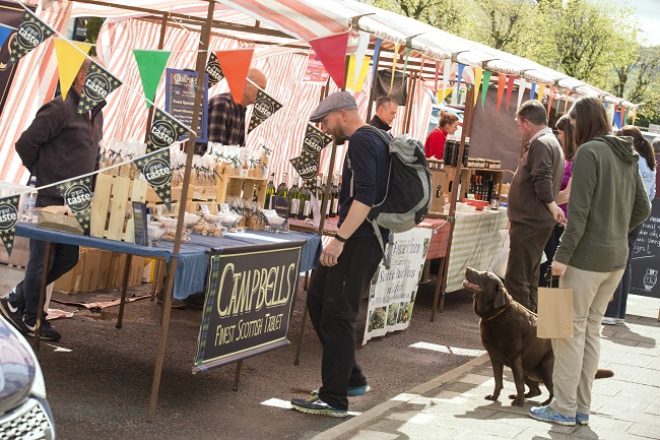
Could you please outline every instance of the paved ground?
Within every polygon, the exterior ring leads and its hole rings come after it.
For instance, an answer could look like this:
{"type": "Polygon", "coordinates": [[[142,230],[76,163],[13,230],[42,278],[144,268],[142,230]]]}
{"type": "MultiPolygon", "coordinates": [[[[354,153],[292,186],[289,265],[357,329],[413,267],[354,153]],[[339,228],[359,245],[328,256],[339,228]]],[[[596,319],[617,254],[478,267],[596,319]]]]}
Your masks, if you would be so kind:
{"type": "Polygon", "coordinates": [[[505,368],[505,386],[499,402],[484,401],[484,396],[491,393],[494,384],[488,355],[483,355],[455,369],[373,408],[365,413],[316,436],[314,440],[439,440],[443,439],[490,440],[504,439],[527,440],[553,439],[626,440],[660,439],[660,326],[657,319],[660,300],[631,295],[629,299],[627,324],[622,326],[603,326],[601,366],[615,371],[615,377],[596,381],[593,390],[593,406],[589,427],[565,427],[536,421],[526,416],[530,407],[538,404],[547,398],[547,393],[527,402],[524,408],[511,407],[506,396],[516,391],[509,370],[505,368]]]}

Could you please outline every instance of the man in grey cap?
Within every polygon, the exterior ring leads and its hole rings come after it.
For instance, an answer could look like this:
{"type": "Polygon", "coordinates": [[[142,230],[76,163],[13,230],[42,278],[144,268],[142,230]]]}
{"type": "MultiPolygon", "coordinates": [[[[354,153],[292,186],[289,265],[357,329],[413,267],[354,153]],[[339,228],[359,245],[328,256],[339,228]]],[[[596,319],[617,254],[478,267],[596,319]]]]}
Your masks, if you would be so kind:
{"type": "MultiPolygon", "coordinates": [[[[347,92],[337,92],[330,95],[320,103],[310,118],[310,122],[320,122],[322,131],[331,134],[338,143],[349,142],[342,170],[343,183],[339,199],[339,214],[338,231],[335,237],[324,249],[320,258],[320,263],[311,279],[307,302],[311,320],[323,346],[322,371],[322,387],[307,398],[291,399],[292,407],[301,412],[336,417],[347,417],[348,397],[361,395],[371,390],[355,359],[356,323],[361,298],[382,259],[383,254],[371,224],[365,220],[372,207],[385,198],[388,182],[390,162],[389,148],[376,129],[367,125],[358,114],[356,100],[347,92]]],[[[380,229],[385,241],[389,236],[389,230],[380,229]]]]}

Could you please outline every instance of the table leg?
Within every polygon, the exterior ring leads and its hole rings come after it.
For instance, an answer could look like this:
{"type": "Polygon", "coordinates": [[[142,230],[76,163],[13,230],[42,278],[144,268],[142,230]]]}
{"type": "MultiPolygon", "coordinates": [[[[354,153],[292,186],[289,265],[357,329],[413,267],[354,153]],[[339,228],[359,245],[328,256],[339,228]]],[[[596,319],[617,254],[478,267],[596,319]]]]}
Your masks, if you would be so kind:
{"type": "MultiPolygon", "coordinates": [[[[296,356],[294,360],[294,365],[299,365],[304,341],[304,336],[308,318],[309,313],[306,305],[305,305],[302,318],[300,336],[296,352],[296,356]]],[[[309,271],[305,272],[304,289],[306,292],[309,288],[309,271]]]]}
{"type": "Polygon", "coordinates": [[[234,391],[238,391],[238,388],[243,361],[241,360],[237,362],[237,363],[233,388],[234,391]]]}
{"type": "Polygon", "coordinates": [[[127,259],[122,278],[122,289],[118,319],[116,326],[117,330],[122,328],[123,318],[124,311],[126,298],[131,265],[132,261],[132,255],[128,253],[127,259]]]}
{"type": "Polygon", "coordinates": [[[44,261],[38,306],[33,345],[35,351],[38,351],[40,347],[40,332],[42,324],[42,319],[46,319],[43,315],[43,310],[45,302],[48,275],[50,268],[50,256],[52,249],[52,243],[48,242],[45,242],[45,252],[44,261]]]}

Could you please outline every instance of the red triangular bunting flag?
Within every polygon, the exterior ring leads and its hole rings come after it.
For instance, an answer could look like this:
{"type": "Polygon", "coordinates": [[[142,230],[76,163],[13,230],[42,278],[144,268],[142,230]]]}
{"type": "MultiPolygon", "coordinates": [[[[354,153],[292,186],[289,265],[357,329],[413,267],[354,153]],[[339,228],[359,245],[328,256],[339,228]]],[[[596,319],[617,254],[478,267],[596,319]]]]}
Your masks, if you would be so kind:
{"type": "Polygon", "coordinates": [[[240,49],[236,50],[225,50],[216,52],[217,58],[226,79],[232,95],[233,100],[237,103],[242,103],[242,98],[247,76],[249,71],[253,55],[254,49],[240,49]]]}
{"type": "Polygon", "coordinates": [[[348,40],[348,33],[336,35],[315,40],[309,42],[320,60],[338,87],[343,88],[345,84],[345,71],[346,51],[348,40]]]}

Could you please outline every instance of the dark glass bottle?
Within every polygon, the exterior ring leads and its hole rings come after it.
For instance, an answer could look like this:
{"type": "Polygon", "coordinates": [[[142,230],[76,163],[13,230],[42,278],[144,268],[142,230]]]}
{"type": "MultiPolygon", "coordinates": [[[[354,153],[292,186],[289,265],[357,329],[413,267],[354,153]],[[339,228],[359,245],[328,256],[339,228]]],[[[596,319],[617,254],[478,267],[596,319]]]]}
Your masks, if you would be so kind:
{"type": "Polygon", "coordinates": [[[276,194],[276,189],[274,185],[274,173],[272,173],[269,181],[267,186],[266,197],[264,205],[264,209],[271,209],[272,205],[272,201],[271,200],[272,196],[276,194]]]}

